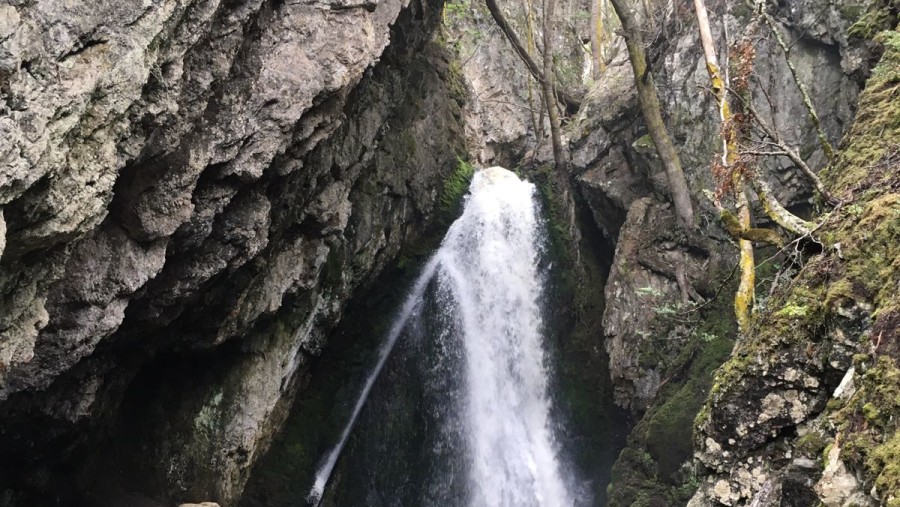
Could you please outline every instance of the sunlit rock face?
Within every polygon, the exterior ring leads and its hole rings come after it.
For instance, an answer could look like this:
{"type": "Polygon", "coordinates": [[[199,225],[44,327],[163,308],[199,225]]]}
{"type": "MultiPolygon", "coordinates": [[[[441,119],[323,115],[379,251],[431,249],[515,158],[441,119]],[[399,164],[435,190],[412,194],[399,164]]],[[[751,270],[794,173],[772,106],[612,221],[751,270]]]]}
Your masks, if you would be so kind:
{"type": "Polygon", "coordinates": [[[341,315],[345,301],[431,223],[437,197],[462,152],[462,96],[447,89],[450,73],[444,51],[429,40],[441,10],[437,2],[237,2],[163,0],[151,2],[31,2],[0,6],[0,196],[3,254],[0,264],[0,455],[0,490],[8,489],[13,504],[42,503],[30,494],[97,490],[89,504],[116,503],[115,496],[133,491],[165,503],[210,499],[229,506],[239,496],[249,469],[279,425],[296,381],[341,315]]]}

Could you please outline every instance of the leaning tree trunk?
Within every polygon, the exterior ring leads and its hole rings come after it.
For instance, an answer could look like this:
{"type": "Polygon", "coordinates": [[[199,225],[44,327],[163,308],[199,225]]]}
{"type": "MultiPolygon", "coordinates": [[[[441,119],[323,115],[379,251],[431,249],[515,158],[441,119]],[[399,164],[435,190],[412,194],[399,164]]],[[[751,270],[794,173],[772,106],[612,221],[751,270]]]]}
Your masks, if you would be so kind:
{"type": "Polygon", "coordinates": [[[664,167],[671,195],[680,224],[688,230],[694,227],[693,211],[688,187],[678,154],[669,136],[662,118],[660,105],[652,75],[648,69],[641,30],[633,10],[626,4],[626,0],[611,0],[612,5],[622,24],[625,40],[632,66],[642,112],[650,134],[664,167]]]}
{"type": "Polygon", "coordinates": [[[546,107],[550,123],[551,139],[554,159],[557,171],[561,173],[566,173],[565,160],[565,154],[563,150],[561,138],[561,129],[557,106],[556,96],[553,84],[550,77],[554,75],[552,50],[553,46],[553,25],[556,0],[544,0],[543,40],[544,44],[543,59],[543,72],[544,78],[542,82],[546,107]]]}
{"type": "Polygon", "coordinates": [[[591,21],[592,29],[591,45],[592,61],[592,76],[594,80],[598,80],[606,69],[603,53],[604,45],[604,8],[605,0],[594,0],[592,3],[592,17],[591,21]]]}
{"type": "MultiPolygon", "coordinates": [[[[495,0],[484,0],[492,17],[513,47],[516,52],[528,70],[537,81],[541,83],[547,80],[544,78],[552,79],[553,75],[541,71],[541,70],[531,57],[528,51],[502,13],[495,0]]],[[[582,103],[561,89],[556,89],[554,95],[556,99],[566,105],[567,110],[572,113],[578,110],[582,103]]]]}

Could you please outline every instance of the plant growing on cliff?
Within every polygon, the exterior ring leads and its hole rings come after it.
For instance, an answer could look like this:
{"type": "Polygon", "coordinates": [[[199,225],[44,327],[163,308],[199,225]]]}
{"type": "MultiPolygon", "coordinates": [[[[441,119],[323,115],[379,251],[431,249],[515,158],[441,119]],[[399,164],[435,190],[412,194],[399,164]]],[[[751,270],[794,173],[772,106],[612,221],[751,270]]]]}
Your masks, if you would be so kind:
{"type": "MultiPolygon", "coordinates": [[[[734,303],[735,314],[741,331],[745,333],[749,329],[755,296],[755,272],[754,243],[766,243],[782,248],[786,243],[774,229],[753,227],[747,190],[754,192],[769,219],[788,232],[800,237],[810,237],[817,225],[790,213],[777,199],[756,164],[756,157],[763,155],[783,155],[791,159],[812,182],[827,202],[834,202],[833,198],[815,174],[795,151],[788,147],[774,128],[767,125],[752,105],[750,84],[755,56],[755,49],[750,38],[754,36],[761,21],[768,23],[785,54],[789,58],[789,49],[778,32],[771,17],[765,12],[763,3],[757,3],[758,15],[744,38],[731,45],[724,65],[720,67],[704,0],[694,0],[694,8],[699,31],[699,36],[721,127],[721,157],[712,164],[712,171],[716,184],[716,191],[707,194],[715,206],[726,229],[738,242],[740,253],[740,280],[734,303]],[[746,145],[761,142],[753,137],[752,125],[757,125],[763,131],[762,141],[779,148],[777,152],[765,152],[755,149],[747,149],[746,145]],[[733,80],[728,71],[733,70],[733,80]]],[[[788,64],[817,130],[824,151],[829,158],[833,158],[833,150],[825,137],[807,92],[788,58],[788,64]]],[[[722,27],[727,40],[727,26],[722,27]]]]}
{"type": "Polygon", "coordinates": [[[473,165],[458,157],[456,168],[444,182],[443,187],[439,201],[439,212],[450,221],[450,217],[455,216],[459,209],[462,199],[470,184],[475,171],[473,165]]]}

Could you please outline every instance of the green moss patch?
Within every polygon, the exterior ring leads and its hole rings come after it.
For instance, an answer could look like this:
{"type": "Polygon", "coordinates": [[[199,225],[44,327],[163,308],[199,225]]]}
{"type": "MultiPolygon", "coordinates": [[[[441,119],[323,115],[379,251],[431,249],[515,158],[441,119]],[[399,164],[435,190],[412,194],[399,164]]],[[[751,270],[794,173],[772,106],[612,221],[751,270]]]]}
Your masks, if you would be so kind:
{"type": "Polygon", "coordinates": [[[841,7],[840,12],[847,20],[856,20],[849,30],[849,35],[856,38],[871,39],[884,30],[890,30],[898,25],[900,10],[900,3],[896,0],[876,0],[865,13],[858,5],[851,3],[847,6],[841,7]]]}
{"type": "Polygon", "coordinates": [[[900,404],[900,369],[895,359],[884,356],[873,359],[866,355],[856,357],[856,365],[862,373],[857,376],[858,388],[854,395],[830,416],[842,439],[842,458],[853,466],[866,471],[866,475],[872,479],[882,499],[900,501],[900,404]]]}
{"type": "Polygon", "coordinates": [[[692,435],[695,418],[701,417],[705,399],[712,386],[714,370],[728,358],[733,346],[736,327],[725,297],[705,310],[689,339],[675,358],[669,358],[664,364],[670,365],[664,373],[664,383],[656,397],[658,401],[650,406],[629,437],[627,446],[613,467],[613,480],[608,490],[610,506],[650,507],[655,506],[685,505],[700,485],[690,461],[692,454],[692,435]]]}
{"type": "MultiPolygon", "coordinates": [[[[841,458],[862,474],[865,484],[873,484],[885,505],[900,505],[900,439],[897,432],[900,420],[900,347],[895,347],[898,337],[900,286],[900,33],[889,31],[873,36],[885,48],[882,58],[862,92],[856,119],[845,139],[837,160],[822,173],[823,181],[844,203],[823,219],[821,227],[815,234],[824,245],[824,252],[808,262],[792,280],[776,291],[766,310],[756,316],[755,323],[727,363],[717,371],[715,388],[697,422],[700,440],[710,435],[720,443],[736,432],[732,420],[721,408],[734,403],[754,403],[772,377],[787,368],[798,368],[818,377],[827,393],[850,365],[849,355],[855,352],[856,392],[849,400],[831,400],[826,408],[842,447],[841,458]]],[[[798,452],[809,456],[826,453],[832,444],[823,444],[823,436],[808,434],[794,442],[798,452]]],[[[864,17],[859,22],[884,29],[885,18],[896,20],[897,2],[891,2],[888,13],[875,13],[882,21],[864,17]]],[[[767,425],[757,425],[753,431],[775,434],[794,421],[781,421],[767,425]]]]}
{"type": "Polygon", "coordinates": [[[470,184],[475,171],[474,167],[471,164],[460,158],[458,161],[456,169],[445,179],[439,201],[439,210],[443,219],[449,221],[458,216],[460,210],[462,205],[462,199],[468,190],[470,184]]]}

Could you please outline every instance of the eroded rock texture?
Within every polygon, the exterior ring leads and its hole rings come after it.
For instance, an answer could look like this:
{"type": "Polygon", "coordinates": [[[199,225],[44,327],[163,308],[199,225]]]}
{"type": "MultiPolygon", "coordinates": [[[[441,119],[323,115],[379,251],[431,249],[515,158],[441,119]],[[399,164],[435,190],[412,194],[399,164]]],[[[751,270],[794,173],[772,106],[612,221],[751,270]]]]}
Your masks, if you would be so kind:
{"type": "Polygon", "coordinates": [[[836,209],[822,227],[826,250],[809,261],[790,283],[780,288],[716,376],[715,385],[697,421],[696,456],[706,470],[706,479],[691,505],[760,505],[893,506],[900,502],[898,410],[900,406],[900,329],[897,310],[900,281],[897,247],[900,236],[900,194],[898,190],[900,129],[894,97],[900,78],[900,35],[895,14],[883,14],[879,39],[885,50],[860,97],[858,115],[842,144],[842,152],[834,164],[822,172],[825,181],[851,208],[836,209]]]}
{"type": "Polygon", "coordinates": [[[352,291],[369,280],[432,222],[436,198],[462,151],[462,97],[445,84],[454,80],[441,49],[428,42],[441,10],[440,2],[359,2],[161,1],[125,2],[16,2],[0,7],[0,158],[0,201],[5,229],[0,279],[0,412],[1,490],[10,503],[43,502],[62,493],[98,490],[88,502],[117,504],[116,495],[134,491],[162,502],[213,500],[229,506],[239,496],[250,467],[279,426],[295,383],[311,356],[318,353],[352,291]]]}
{"type": "MultiPolygon", "coordinates": [[[[471,98],[466,105],[467,137],[474,158],[484,165],[522,166],[528,164],[535,151],[540,151],[545,160],[550,157],[549,124],[541,97],[541,86],[533,78],[490,14],[484,2],[478,1],[454,0],[448,2],[444,17],[444,37],[457,50],[461,71],[471,92],[471,98]]],[[[591,2],[587,0],[561,0],[557,2],[553,23],[553,52],[557,78],[561,86],[576,95],[582,95],[584,87],[583,74],[587,56],[582,42],[590,37],[590,22],[591,2]]],[[[537,47],[542,45],[544,20],[541,2],[522,2],[514,0],[498,0],[498,5],[503,15],[539,66],[542,62],[537,47]]]]}

